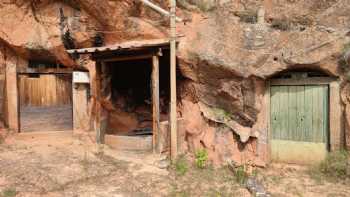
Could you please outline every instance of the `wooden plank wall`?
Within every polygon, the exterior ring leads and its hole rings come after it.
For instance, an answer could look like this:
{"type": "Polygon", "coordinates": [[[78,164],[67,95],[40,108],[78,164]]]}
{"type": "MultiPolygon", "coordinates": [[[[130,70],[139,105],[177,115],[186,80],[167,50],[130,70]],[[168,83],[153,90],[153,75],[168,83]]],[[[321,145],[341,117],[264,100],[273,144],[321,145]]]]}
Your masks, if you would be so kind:
{"type": "Polygon", "coordinates": [[[36,77],[31,77],[28,75],[19,75],[19,82],[20,102],[21,106],[57,106],[71,104],[72,102],[72,85],[71,83],[72,79],[70,74],[43,74],[36,77]]]}

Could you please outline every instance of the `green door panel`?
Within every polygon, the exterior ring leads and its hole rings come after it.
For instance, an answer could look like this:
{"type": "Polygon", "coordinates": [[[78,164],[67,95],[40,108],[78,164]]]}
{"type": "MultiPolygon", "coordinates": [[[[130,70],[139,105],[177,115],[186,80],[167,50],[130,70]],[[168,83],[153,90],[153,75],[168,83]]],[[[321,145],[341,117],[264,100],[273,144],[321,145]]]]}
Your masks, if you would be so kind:
{"type": "Polygon", "coordinates": [[[270,92],[271,96],[270,101],[270,114],[271,150],[273,159],[280,160],[287,160],[280,155],[284,155],[292,157],[292,153],[299,153],[301,159],[304,155],[307,159],[307,155],[312,154],[318,155],[321,157],[325,153],[328,141],[328,85],[304,85],[290,86],[286,85],[284,86],[271,86],[270,92]]]}

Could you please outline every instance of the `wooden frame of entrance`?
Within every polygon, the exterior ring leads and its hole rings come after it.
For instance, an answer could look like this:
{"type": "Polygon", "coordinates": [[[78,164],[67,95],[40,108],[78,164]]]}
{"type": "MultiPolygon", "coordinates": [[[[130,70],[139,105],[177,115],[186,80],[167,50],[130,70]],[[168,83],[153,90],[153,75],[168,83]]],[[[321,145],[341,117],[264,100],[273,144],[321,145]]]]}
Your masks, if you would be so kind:
{"type": "Polygon", "coordinates": [[[337,78],[329,77],[310,77],[312,78],[293,79],[295,78],[287,79],[273,79],[269,80],[266,84],[266,89],[264,98],[266,105],[266,116],[267,134],[267,138],[268,160],[271,160],[270,156],[271,150],[270,142],[271,138],[270,119],[270,89],[271,85],[328,85],[329,87],[329,138],[330,151],[338,150],[342,148],[344,143],[343,139],[342,110],[340,94],[340,82],[337,78]]]}
{"type": "Polygon", "coordinates": [[[152,143],[153,151],[156,152],[158,143],[160,122],[160,114],[159,91],[159,56],[162,56],[162,51],[159,47],[158,51],[140,55],[126,56],[122,56],[103,59],[98,60],[99,63],[96,64],[96,86],[94,94],[96,95],[96,116],[94,120],[96,131],[96,139],[97,143],[101,144],[105,144],[105,126],[101,125],[102,120],[101,119],[101,113],[104,113],[100,102],[98,102],[101,98],[101,82],[102,68],[100,67],[105,67],[107,62],[115,62],[136,60],[151,59],[152,61],[152,72],[151,76],[152,86],[152,115],[152,143]]]}
{"type": "MultiPolygon", "coordinates": [[[[152,139],[153,150],[156,151],[159,138],[159,105],[159,56],[161,56],[161,49],[170,49],[170,43],[169,39],[155,39],[151,40],[135,41],[130,41],[108,46],[66,50],[68,53],[74,55],[89,54],[91,58],[95,63],[92,73],[90,73],[91,81],[90,85],[93,99],[95,100],[95,114],[94,122],[96,134],[96,142],[103,145],[105,138],[104,126],[106,125],[101,124],[101,114],[103,111],[101,103],[101,71],[101,64],[105,64],[106,62],[136,60],[152,58],[152,86],[153,92],[152,96],[153,104],[153,141],[152,139]]],[[[171,79],[172,83],[176,83],[176,79],[171,79]]],[[[171,138],[171,144],[177,139],[171,138]]],[[[177,113],[171,109],[170,109],[170,113],[177,113]]]]}

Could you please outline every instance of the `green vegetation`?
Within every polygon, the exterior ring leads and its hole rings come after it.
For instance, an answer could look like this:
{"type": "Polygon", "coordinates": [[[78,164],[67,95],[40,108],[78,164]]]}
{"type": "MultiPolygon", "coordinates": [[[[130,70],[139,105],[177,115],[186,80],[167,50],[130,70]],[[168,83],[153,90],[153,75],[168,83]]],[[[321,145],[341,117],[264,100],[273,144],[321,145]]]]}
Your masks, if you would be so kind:
{"type": "Polygon", "coordinates": [[[208,154],[206,150],[205,149],[201,149],[197,151],[196,150],[195,157],[195,162],[197,167],[202,169],[206,167],[207,165],[208,158],[208,154]]]}
{"type": "Polygon", "coordinates": [[[193,4],[195,5],[201,10],[204,12],[208,12],[214,10],[216,7],[215,2],[211,1],[207,1],[203,0],[205,1],[197,1],[193,4]]]}
{"type": "MultiPolygon", "coordinates": [[[[169,192],[169,196],[179,197],[194,196],[210,196],[214,196],[227,197],[236,196],[240,193],[241,185],[237,184],[236,179],[231,169],[227,167],[228,166],[214,169],[213,165],[208,165],[204,168],[198,168],[195,164],[191,166],[188,162],[188,169],[186,173],[182,176],[176,176],[176,181],[172,183],[169,192]]],[[[176,175],[177,175],[175,165],[177,163],[173,163],[173,169],[176,175]]]]}
{"type": "Polygon", "coordinates": [[[239,166],[235,168],[234,168],[233,172],[237,182],[242,185],[245,184],[246,181],[248,177],[248,175],[245,169],[245,166],[241,165],[243,166],[239,166]]]}
{"type": "Polygon", "coordinates": [[[191,189],[186,187],[184,188],[180,188],[175,182],[173,185],[172,183],[172,187],[171,190],[169,194],[170,197],[187,197],[191,196],[191,189]]]}
{"type": "Polygon", "coordinates": [[[349,42],[345,44],[344,44],[342,52],[343,54],[349,51],[350,49],[350,42],[349,42]]]}
{"type": "Polygon", "coordinates": [[[185,157],[186,156],[181,155],[174,163],[174,168],[176,172],[176,174],[181,176],[185,174],[188,170],[189,169],[187,161],[185,157]]]}
{"type": "Polygon", "coordinates": [[[323,161],[317,166],[310,169],[310,176],[315,179],[319,181],[323,180],[325,178],[329,180],[341,180],[345,179],[350,178],[350,171],[349,156],[350,156],[348,152],[344,150],[339,150],[341,151],[337,151],[329,153],[329,154],[324,161],[323,161]]]}
{"type": "Polygon", "coordinates": [[[327,157],[320,165],[320,171],[326,175],[341,178],[346,178],[346,177],[350,178],[350,167],[348,162],[349,158],[349,153],[344,150],[340,150],[342,151],[338,151],[330,153],[327,157]]]}
{"type": "Polygon", "coordinates": [[[182,191],[172,191],[169,195],[172,197],[189,197],[191,196],[189,191],[185,190],[180,190],[182,191]]]}
{"type": "Polygon", "coordinates": [[[0,196],[3,197],[15,197],[17,194],[17,192],[15,188],[8,188],[4,190],[3,190],[0,196]]]}

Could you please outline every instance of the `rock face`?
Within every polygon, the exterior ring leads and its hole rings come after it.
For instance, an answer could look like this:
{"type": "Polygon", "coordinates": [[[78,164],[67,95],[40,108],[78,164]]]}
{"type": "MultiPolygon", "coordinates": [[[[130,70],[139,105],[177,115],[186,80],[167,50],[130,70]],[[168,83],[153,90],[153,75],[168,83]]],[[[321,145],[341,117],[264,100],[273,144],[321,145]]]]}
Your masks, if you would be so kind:
{"type": "MultiPolygon", "coordinates": [[[[187,22],[178,26],[178,33],[185,36],[180,39],[178,51],[179,68],[184,78],[181,82],[179,107],[180,113],[185,122],[186,142],[187,149],[193,152],[201,148],[206,148],[213,163],[219,165],[231,160],[239,163],[251,161],[263,165],[266,160],[267,127],[263,99],[268,79],[281,71],[292,69],[306,69],[318,70],[340,79],[342,100],[345,114],[344,120],[347,146],[350,147],[350,90],[348,82],[349,65],[339,63],[349,40],[350,8],[347,0],[316,1],[312,0],[267,0],[263,1],[243,0],[179,0],[178,15],[187,22]]],[[[168,36],[168,19],[141,4],[137,1],[129,0],[112,1],[78,0],[67,1],[63,0],[5,0],[0,2],[0,42],[10,48],[25,60],[36,60],[56,61],[68,66],[78,66],[78,62],[73,60],[65,51],[65,49],[95,46],[129,40],[163,38],[168,36]]],[[[166,1],[154,0],[153,2],[167,9],[166,1]]]]}

